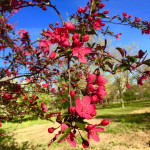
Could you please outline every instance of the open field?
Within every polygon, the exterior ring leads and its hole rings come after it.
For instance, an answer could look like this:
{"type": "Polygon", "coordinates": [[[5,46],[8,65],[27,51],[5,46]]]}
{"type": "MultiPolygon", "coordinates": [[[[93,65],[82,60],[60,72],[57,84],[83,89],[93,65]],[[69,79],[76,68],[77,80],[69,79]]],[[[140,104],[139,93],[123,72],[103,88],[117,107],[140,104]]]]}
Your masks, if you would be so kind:
{"type": "MultiPolygon", "coordinates": [[[[101,141],[98,143],[91,140],[91,146],[87,149],[92,150],[150,150],[150,100],[146,100],[148,101],[135,102],[131,104],[126,104],[124,109],[120,107],[120,104],[108,104],[104,109],[100,105],[97,113],[97,117],[89,121],[92,123],[98,123],[104,118],[110,119],[110,124],[106,127],[104,132],[99,134],[101,141]]],[[[6,133],[6,137],[0,139],[0,150],[46,150],[50,149],[55,150],[83,150],[80,139],[78,134],[76,140],[77,142],[77,148],[73,148],[66,142],[61,143],[63,144],[53,143],[48,149],[47,145],[50,140],[58,130],[53,134],[49,134],[47,131],[48,127],[57,126],[59,125],[47,121],[34,119],[30,120],[26,119],[22,124],[14,123],[3,123],[3,126],[0,130],[0,132],[4,132],[5,129],[7,129],[8,133],[6,133]]]]}

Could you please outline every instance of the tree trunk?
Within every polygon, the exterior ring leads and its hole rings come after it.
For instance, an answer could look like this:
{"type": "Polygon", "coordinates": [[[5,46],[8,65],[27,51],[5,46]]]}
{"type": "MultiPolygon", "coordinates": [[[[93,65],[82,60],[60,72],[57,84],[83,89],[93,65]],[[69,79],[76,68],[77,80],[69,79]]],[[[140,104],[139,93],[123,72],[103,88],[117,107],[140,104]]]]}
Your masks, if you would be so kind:
{"type": "Polygon", "coordinates": [[[121,97],[121,103],[123,109],[124,107],[124,101],[121,97]]]}

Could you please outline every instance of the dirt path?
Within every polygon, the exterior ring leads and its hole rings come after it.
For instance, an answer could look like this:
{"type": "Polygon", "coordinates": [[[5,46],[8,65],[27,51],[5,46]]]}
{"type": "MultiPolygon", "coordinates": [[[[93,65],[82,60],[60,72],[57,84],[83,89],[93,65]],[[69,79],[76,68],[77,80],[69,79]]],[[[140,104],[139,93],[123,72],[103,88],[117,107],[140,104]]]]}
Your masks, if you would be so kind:
{"type": "MultiPolygon", "coordinates": [[[[95,142],[91,140],[91,144],[92,146],[88,149],[101,150],[150,150],[150,131],[140,131],[136,132],[130,132],[130,134],[118,134],[102,133],[99,135],[101,140],[99,143],[95,142]]],[[[33,142],[35,144],[43,144],[47,145],[47,144],[57,131],[56,130],[54,134],[49,134],[47,131],[48,128],[54,125],[54,124],[49,124],[35,125],[31,127],[24,129],[22,129],[15,131],[15,138],[17,139],[16,142],[21,143],[27,141],[33,142]]],[[[48,148],[45,146],[46,148],[44,149],[63,150],[73,150],[73,148],[66,142],[64,142],[60,147],[58,146],[59,144],[52,148],[48,148]]],[[[93,119],[92,122],[97,123],[101,122],[100,121],[99,119],[93,119]]],[[[76,150],[82,148],[82,145],[78,144],[76,150]]],[[[57,127],[58,125],[57,123],[55,126],[57,127]]]]}
{"type": "Polygon", "coordinates": [[[137,114],[146,113],[150,113],[150,108],[143,108],[145,109],[136,110],[130,113],[133,114],[137,114]]]}

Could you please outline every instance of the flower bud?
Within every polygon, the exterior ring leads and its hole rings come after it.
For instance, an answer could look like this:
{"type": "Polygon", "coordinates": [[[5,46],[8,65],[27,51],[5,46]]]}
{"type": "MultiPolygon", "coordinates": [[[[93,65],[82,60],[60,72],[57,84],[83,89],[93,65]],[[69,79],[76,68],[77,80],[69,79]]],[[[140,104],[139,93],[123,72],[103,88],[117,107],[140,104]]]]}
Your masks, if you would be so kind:
{"type": "Polygon", "coordinates": [[[74,45],[78,46],[80,43],[80,39],[75,39],[73,42],[74,45]]]}
{"type": "Polygon", "coordinates": [[[63,42],[63,46],[70,46],[70,42],[67,40],[63,42]]]}
{"type": "Polygon", "coordinates": [[[102,13],[107,14],[109,13],[109,10],[106,10],[102,13]]]}
{"type": "Polygon", "coordinates": [[[93,15],[95,18],[97,16],[97,12],[96,11],[93,15]]]}
{"type": "Polygon", "coordinates": [[[129,90],[130,88],[130,84],[128,82],[126,86],[129,90]]]}
{"type": "Polygon", "coordinates": [[[33,93],[32,98],[35,98],[35,94],[34,95],[33,93]]]}
{"type": "Polygon", "coordinates": [[[56,25],[59,25],[58,21],[57,23],[56,21],[56,25]]]}
{"type": "Polygon", "coordinates": [[[96,116],[97,112],[95,111],[94,111],[90,114],[92,117],[96,116]]]}
{"type": "Polygon", "coordinates": [[[48,132],[51,133],[55,132],[54,131],[54,128],[52,127],[53,128],[48,128],[48,132]]]}
{"type": "Polygon", "coordinates": [[[75,91],[73,90],[71,90],[70,95],[72,97],[76,96],[75,95],[75,91]]]}
{"type": "Polygon", "coordinates": [[[127,18],[128,14],[125,12],[123,12],[123,17],[126,18],[127,18]]]}
{"type": "Polygon", "coordinates": [[[89,16],[88,19],[90,21],[94,20],[93,19],[93,17],[89,16]]]}
{"type": "Polygon", "coordinates": [[[56,52],[53,51],[50,55],[49,58],[54,59],[56,55],[56,52]]]}
{"type": "Polygon", "coordinates": [[[82,13],[83,11],[83,10],[80,6],[78,9],[78,13],[82,13]]]}
{"type": "Polygon", "coordinates": [[[105,7],[104,3],[100,3],[102,4],[99,4],[99,8],[101,8],[101,10],[104,6],[105,7]]]}
{"type": "Polygon", "coordinates": [[[95,126],[91,124],[90,124],[87,126],[87,130],[89,131],[95,126]]]}
{"type": "Polygon", "coordinates": [[[75,29],[75,24],[74,26],[71,22],[67,22],[66,21],[65,26],[69,31],[74,31],[75,29]]]}
{"type": "Polygon", "coordinates": [[[72,37],[72,40],[79,39],[79,34],[78,33],[74,33],[72,37]]]}
{"type": "Polygon", "coordinates": [[[69,111],[71,114],[75,114],[76,112],[76,108],[72,106],[70,108],[69,106],[69,111]]]}
{"type": "Polygon", "coordinates": [[[107,126],[109,123],[109,119],[104,119],[106,120],[102,120],[101,125],[103,126],[107,126]]]}
{"type": "Polygon", "coordinates": [[[88,148],[89,146],[89,142],[88,141],[83,139],[82,145],[84,148],[88,148]]]}
{"type": "Polygon", "coordinates": [[[98,99],[97,95],[93,95],[91,98],[91,102],[93,102],[93,103],[98,101],[98,99]]]}
{"type": "Polygon", "coordinates": [[[83,13],[87,11],[88,7],[89,6],[85,6],[82,12],[83,12],[83,13]]]}
{"type": "Polygon", "coordinates": [[[43,4],[42,9],[46,11],[47,9],[45,5],[44,6],[43,4]]]}
{"type": "Polygon", "coordinates": [[[132,16],[133,15],[129,15],[128,18],[131,18],[132,16]]]}
{"type": "Polygon", "coordinates": [[[83,41],[85,42],[89,40],[89,34],[85,34],[83,37],[83,41]]]}

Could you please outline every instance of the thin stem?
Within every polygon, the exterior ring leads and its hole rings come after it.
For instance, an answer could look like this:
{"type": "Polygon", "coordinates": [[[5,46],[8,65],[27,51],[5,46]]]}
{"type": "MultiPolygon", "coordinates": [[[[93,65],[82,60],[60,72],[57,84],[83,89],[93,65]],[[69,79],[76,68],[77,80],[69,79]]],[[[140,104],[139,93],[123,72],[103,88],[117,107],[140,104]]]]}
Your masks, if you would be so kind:
{"type": "Polygon", "coordinates": [[[110,21],[104,21],[102,22],[106,22],[114,24],[126,25],[130,25],[128,24],[118,23],[110,21]]]}
{"type": "Polygon", "coordinates": [[[129,82],[128,79],[129,81],[128,70],[127,72],[127,83],[129,82]]]}
{"type": "MultiPolygon", "coordinates": [[[[60,18],[63,25],[64,25],[65,22],[64,21],[60,13],[56,8],[56,6],[50,4],[49,2],[45,3],[38,3],[34,4],[31,2],[28,4],[24,4],[26,5],[18,6],[11,9],[17,9],[30,6],[32,7],[35,6],[41,6],[45,5],[53,8],[56,12],[60,18]]],[[[3,10],[0,10],[0,12],[4,13],[3,12],[3,10]]]]}
{"type": "Polygon", "coordinates": [[[70,106],[72,106],[71,95],[70,97],[71,87],[71,82],[70,69],[70,55],[68,58],[68,70],[69,82],[69,94],[68,94],[70,101],[70,106]]]}

